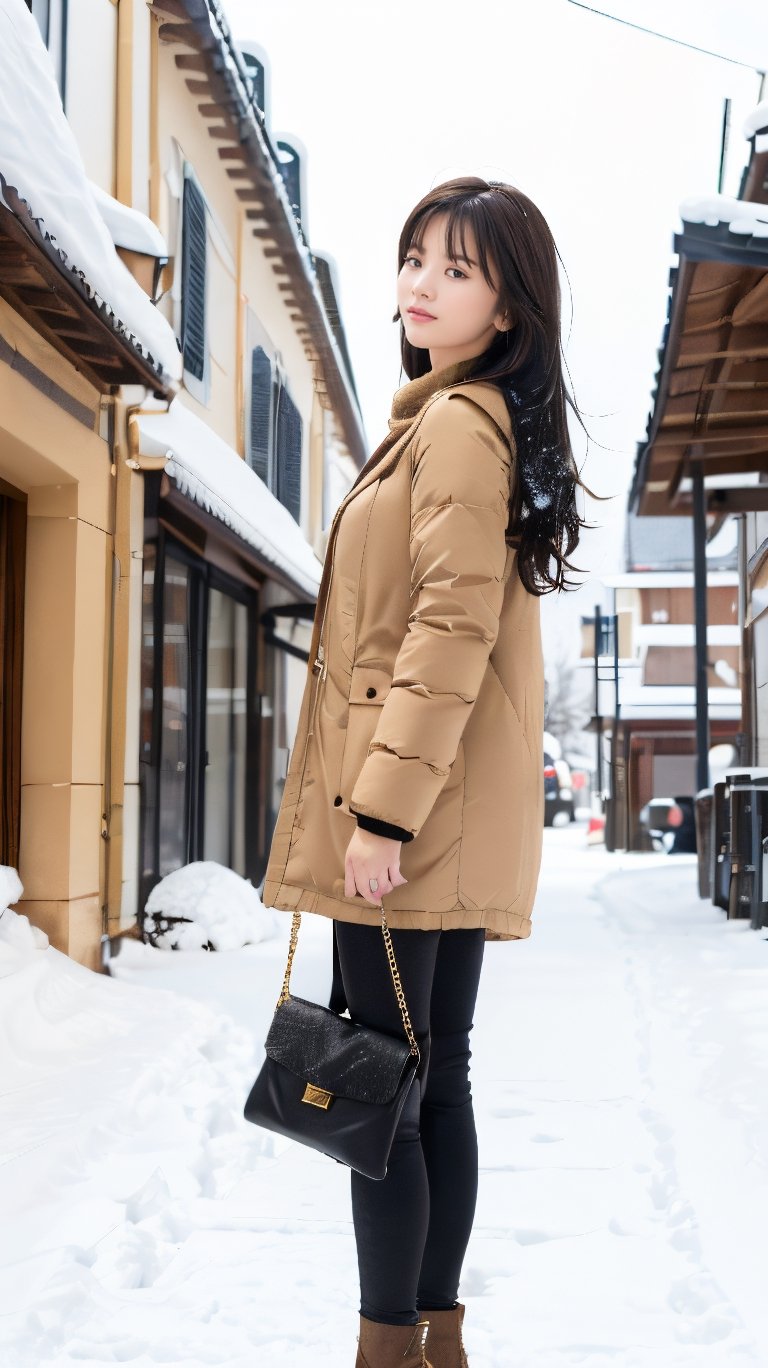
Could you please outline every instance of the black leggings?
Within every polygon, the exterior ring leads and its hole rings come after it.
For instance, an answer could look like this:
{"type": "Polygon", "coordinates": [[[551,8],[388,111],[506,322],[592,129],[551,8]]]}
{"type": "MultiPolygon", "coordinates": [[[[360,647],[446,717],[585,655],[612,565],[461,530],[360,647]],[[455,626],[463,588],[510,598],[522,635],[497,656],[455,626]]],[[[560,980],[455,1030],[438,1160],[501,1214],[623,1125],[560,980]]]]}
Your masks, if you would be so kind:
{"type": "MultiPolygon", "coordinates": [[[[371,1320],[392,1324],[416,1324],[421,1309],[446,1309],[455,1306],[461,1269],[473,1222],[477,1193],[478,1153],[469,1077],[469,1042],[483,956],[486,932],[474,929],[445,931],[393,930],[392,938],[413,1027],[422,1053],[419,1075],[404,1108],[385,1179],[377,1182],[352,1171],[352,1205],[361,1289],[361,1314],[371,1320]]],[[[335,930],[344,989],[351,1016],[363,1024],[395,1034],[403,1031],[380,928],[336,921],[335,930]]]]}

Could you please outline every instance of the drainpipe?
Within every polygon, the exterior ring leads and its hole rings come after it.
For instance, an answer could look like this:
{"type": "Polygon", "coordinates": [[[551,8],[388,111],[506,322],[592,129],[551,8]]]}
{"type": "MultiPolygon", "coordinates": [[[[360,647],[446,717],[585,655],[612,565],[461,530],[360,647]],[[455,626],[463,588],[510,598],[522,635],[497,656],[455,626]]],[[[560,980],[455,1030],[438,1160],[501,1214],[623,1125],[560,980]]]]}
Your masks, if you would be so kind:
{"type": "Polygon", "coordinates": [[[130,413],[150,396],[150,391],[138,386],[123,386],[112,404],[113,562],[111,608],[107,650],[107,704],[105,770],[105,808],[102,834],[105,842],[104,902],[102,938],[102,962],[105,968],[109,958],[109,939],[120,931],[124,856],[124,805],[129,682],[131,591],[131,536],[134,463],[129,450],[128,423],[130,413]]]}

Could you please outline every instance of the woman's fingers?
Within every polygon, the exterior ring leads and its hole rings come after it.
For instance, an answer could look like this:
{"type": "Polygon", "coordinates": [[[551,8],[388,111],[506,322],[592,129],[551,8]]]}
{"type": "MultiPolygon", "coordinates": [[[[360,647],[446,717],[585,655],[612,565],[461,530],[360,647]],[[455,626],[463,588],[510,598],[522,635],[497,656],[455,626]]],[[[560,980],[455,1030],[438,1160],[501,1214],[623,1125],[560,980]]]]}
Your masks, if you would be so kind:
{"type": "Polygon", "coordinates": [[[359,895],[367,902],[380,907],[382,898],[394,888],[408,881],[400,874],[399,863],[400,843],[364,832],[357,829],[351,838],[345,857],[345,897],[353,897],[359,895]],[[377,886],[373,891],[369,886],[373,880],[377,886]]]}
{"type": "Polygon", "coordinates": [[[376,906],[380,905],[381,897],[392,891],[393,885],[389,877],[389,872],[387,868],[367,867],[361,863],[348,858],[345,863],[345,896],[352,897],[358,894],[366,900],[376,906]],[[370,888],[370,883],[373,879],[377,881],[378,887],[375,891],[370,888]]]}

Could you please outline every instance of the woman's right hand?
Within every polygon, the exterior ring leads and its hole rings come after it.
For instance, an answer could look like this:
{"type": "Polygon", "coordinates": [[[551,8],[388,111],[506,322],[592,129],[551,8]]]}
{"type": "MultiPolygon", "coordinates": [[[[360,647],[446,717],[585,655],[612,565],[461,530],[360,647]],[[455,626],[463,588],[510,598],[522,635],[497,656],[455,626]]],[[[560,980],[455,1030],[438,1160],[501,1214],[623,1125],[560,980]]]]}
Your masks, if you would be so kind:
{"type": "Polygon", "coordinates": [[[358,894],[376,906],[381,906],[381,898],[394,888],[408,882],[399,870],[402,842],[357,827],[350,840],[345,857],[345,896],[352,897],[358,894]],[[377,880],[378,887],[375,893],[370,890],[369,880],[377,880]]]}

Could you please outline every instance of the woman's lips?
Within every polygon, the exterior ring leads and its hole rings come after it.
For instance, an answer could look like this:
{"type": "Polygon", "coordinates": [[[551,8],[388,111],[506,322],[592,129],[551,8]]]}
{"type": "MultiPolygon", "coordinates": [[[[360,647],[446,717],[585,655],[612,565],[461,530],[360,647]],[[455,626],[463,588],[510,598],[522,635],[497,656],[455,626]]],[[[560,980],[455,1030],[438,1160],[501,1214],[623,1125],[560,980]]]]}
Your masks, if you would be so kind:
{"type": "Polygon", "coordinates": [[[416,321],[424,322],[429,321],[436,321],[435,317],[427,312],[419,309],[410,308],[406,311],[410,317],[416,321]]]}

